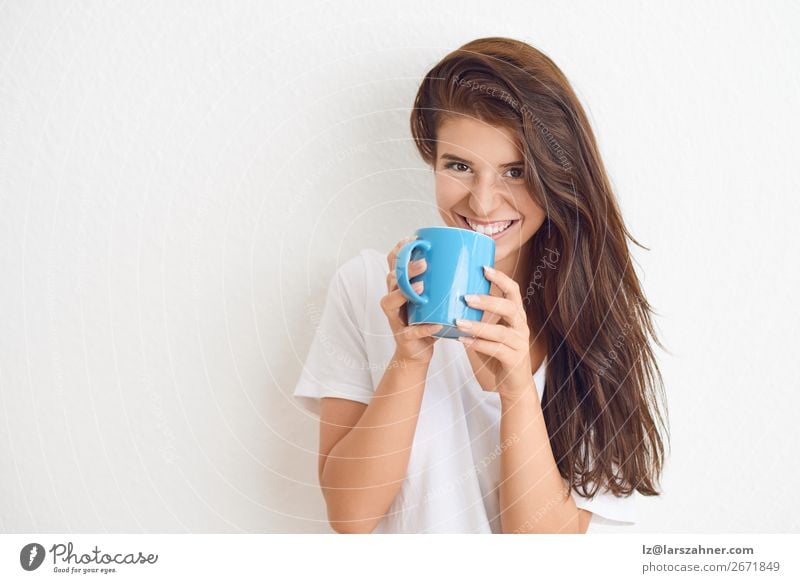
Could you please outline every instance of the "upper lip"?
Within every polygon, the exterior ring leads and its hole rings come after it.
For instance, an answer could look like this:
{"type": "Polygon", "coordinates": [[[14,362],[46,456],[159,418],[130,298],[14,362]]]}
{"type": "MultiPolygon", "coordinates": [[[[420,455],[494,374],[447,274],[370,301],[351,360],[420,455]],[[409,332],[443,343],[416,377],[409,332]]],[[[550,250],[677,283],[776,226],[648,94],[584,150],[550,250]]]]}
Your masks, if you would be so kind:
{"type": "Polygon", "coordinates": [[[488,225],[496,223],[511,222],[518,220],[518,218],[510,219],[499,219],[490,221],[486,221],[474,219],[470,217],[467,217],[463,215],[459,215],[473,223],[478,224],[484,225],[488,225]]]}

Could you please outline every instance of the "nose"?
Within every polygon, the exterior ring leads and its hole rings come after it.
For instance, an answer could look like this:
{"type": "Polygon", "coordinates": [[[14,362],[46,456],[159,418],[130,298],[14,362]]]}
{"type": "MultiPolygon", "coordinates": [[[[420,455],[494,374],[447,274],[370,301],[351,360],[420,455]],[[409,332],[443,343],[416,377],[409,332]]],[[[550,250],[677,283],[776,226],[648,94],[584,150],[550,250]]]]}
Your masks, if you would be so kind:
{"type": "Polygon", "coordinates": [[[481,176],[475,181],[474,186],[470,191],[469,205],[477,218],[488,217],[492,217],[495,213],[496,209],[503,204],[503,197],[505,193],[505,186],[501,184],[500,176],[495,173],[490,173],[481,176]]]}

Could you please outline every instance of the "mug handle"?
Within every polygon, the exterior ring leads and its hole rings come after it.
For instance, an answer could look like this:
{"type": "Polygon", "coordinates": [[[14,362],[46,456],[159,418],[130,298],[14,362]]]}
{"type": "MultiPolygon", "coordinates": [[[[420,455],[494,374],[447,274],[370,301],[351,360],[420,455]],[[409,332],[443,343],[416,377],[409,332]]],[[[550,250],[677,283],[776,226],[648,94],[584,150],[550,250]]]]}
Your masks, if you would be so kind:
{"type": "Polygon", "coordinates": [[[431,246],[430,242],[424,239],[417,239],[405,244],[400,250],[397,255],[395,273],[399,289],[407,299],[416,304],[427,304],[428,298],[418,294],[412,287],[408,275],[409,262],[413,251],[418,247],[426,251],[430,250],[431,246]]]}

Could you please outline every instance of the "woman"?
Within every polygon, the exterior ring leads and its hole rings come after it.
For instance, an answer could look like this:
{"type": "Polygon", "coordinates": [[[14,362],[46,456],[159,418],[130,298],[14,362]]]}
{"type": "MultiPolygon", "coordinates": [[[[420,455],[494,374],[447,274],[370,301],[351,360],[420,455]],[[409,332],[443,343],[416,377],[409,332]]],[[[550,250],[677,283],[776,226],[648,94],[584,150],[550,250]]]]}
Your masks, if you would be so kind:
{"type": "MultiPolygon", "coordinates": [[[[632,265],[625,237],[636,243],[625,227],[584,111],[564,75],[548,57],[524,42],[494,37],[475,40],[446,56],[424,77],[411,115],[411,130],[419,153],[435,172],[436,202],[445,225],[484,232],[496,239],[495,269],[485,272],[492,289],[472,304],[485,312],[481,323],[459,324],[475,338],[463,343],[436,338],[437,325],[407,326],[406,302],[394,278],[395,257],[406,237],[386,255],[367,248],[339,268],[331,285],[319,327],[294,394],[307,409],[320,414],[319,477],[331,526],[338,532],[418,532],[585,533],[591,520],[614,524],[635,523],[635,495],[655,496],[665,456],[659,429],[667,429],[657,399],[662,379],[649,342],[656,340],[647,303],[632,265]]],[[[411,277],[425,271],[424,259],[411,265],[411,277]]]]}

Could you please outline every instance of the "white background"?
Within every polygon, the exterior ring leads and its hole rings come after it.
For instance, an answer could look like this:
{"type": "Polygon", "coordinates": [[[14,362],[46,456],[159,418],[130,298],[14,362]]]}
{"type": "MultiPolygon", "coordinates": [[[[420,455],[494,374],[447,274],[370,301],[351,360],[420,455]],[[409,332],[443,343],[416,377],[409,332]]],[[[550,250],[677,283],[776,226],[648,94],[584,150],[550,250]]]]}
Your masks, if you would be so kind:
{"type": "Polygon", "coordinates": [[[316,2],[13,2],[0,4],[0,532],[329,532],[316,479],[317,423],[290,399],[332,271],[364,246],[385,250],[419,226],[437,223],[432,176],[410,143],[409,110],[421,78],[443,55],[478,36],[518,37],[544,51],[563,69],[587,109],[628,226],[649,251],[631,247],[668,353],[658,353],[668,392],[672,447],[660,499],[640,498],[639,524],[622,532],[798,532],[797,398],[798,261],[799,9],[790,2],[555,3],[551,2],[316,2]]]}

